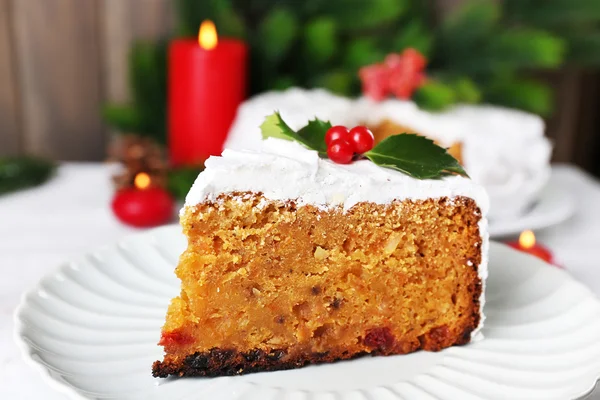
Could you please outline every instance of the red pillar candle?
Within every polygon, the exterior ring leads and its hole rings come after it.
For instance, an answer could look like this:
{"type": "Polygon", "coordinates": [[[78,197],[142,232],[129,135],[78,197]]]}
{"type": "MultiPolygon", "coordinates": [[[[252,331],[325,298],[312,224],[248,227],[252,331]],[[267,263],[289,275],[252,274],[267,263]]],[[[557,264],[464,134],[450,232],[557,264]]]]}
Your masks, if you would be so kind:
{"type": "Polygon", "coordinates": [[[169,50],[169,70],[168,77],[169,147],[171,164],[175,166],[188,165],[196,165],[204,161],[209,155],[219,155],[239,105],[244,100],[246,92],[247,52],[247,45],[240,40],[218,38],[214,24],[206,20],[201,26],[198,41],[191,39],[181,39],[171,42],[169,50]]]}

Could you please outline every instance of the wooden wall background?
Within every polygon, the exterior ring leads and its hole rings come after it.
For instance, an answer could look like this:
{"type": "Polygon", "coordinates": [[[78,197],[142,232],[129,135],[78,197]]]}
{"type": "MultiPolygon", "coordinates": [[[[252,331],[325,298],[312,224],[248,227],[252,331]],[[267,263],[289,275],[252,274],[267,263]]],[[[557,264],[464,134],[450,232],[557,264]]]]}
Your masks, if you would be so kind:
{"type": "MultiPolygon", "coordinates": [[[[126,102],[129,97],[127,79],[127,55],[132,41],[139,39],[155,39],[171,31],[173,24],[172,0],[0,0],[0,155],[31,154],[45,156],[60,160],[102,160],[105,156],[109,133],[100,116],[101,105],[108,101],[126,102]]],[[[600,82],[597,73],[568,70],[548,76],[557,89],[557,112],[549,122],[548,135],[555,141],[555,160],[575,162],[596,173],[600,173],[600,82]]],[[[439,0],[440,10],[445,11],[462,0],[439,0]]]]}
{"type": "Polygon", "coordinates": [[[139,39],[153,39],[165,35],[173,27],[171,0],[0,0],[0,155],[33,154],[61,160],[100,160],[105,157],[108,134],[100,115],[101,105],[108,101],[125,101],[129,98],[127,79],[127,56],[132,41],[139,39]]]}

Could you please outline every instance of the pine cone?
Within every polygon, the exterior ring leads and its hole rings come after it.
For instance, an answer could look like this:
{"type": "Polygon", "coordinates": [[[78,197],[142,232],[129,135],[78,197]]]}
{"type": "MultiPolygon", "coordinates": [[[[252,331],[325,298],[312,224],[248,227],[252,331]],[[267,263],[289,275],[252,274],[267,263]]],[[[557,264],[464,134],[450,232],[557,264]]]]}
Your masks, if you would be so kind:
{"type": "Polygon", "coordinates": [[[120,138],[111,148],[109,152],[109,160],[122,163],[124,170],[119,174],[112,177],[117,190],[133,187],[136,174],[143,172],[146,173],[151,177],[151,186],[166,187],[167,181],[168,164],[162,148],[153,140],[135,135],[125,135],[120,138]]]}

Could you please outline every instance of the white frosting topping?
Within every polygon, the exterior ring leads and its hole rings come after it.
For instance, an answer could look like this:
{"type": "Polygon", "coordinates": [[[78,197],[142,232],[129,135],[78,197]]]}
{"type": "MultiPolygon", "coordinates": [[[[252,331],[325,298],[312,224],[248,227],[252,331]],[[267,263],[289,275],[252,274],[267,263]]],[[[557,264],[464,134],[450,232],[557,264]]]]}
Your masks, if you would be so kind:
{"type": "MultiPolygon", "coordinates": [[[[488,238],[486,217],[489,207],[488,196],[483,188],[469,179],[458,176],[448,176],[440,179],[418,180],[395,170],[379,167],[367,160],[357,161],[347,165],[337,164],[327,159],[320,158],[317,152],[310,150],[295,142],[278,139],[269,139],[261,142],[257,150],[225,150],[221,156],[209,158],[205,164],[205,169],[198,177],[186,198],[185,206],[192,206],[205,201],[215,201],[220,194],[238,192],[260,192],[267,199],[280,201],[293,200],[299,205],[313,205],[324,209],[341,206],[346,210],[361,202],[369,202],[386,205],[394,200],[419,200],[432,198],[464,196],[474,199],[483,214],[479,226],[482,239],[482,260],[477,270],[483,283],[487,276],[487,258],[488,238]]],[[[480,326],[471,335],[476,340],[484,318],[482,311],[480,326]]],[[[483,292],[479,302],[483,311],[484,297],[483,292]]]]}
{"type": "Polygon", "coordinates": [[[225,147],[231,149],[260,149],[261,142],[260,126],[266,116],[278,110],[293,129],[298,129],[315,116],[333,123],[352,126],[362,123],[374,125],[385,120],[390,120],[434,139],[444,146],[449,146],[457,142],[462,143],[462,155],[465,168],[473,180],[486,188],[491,199],[492,206],[490,216],[494,218],[516,217],[530,205],[549,178],[550,168],[551,143],[544,136],[544,124],[541,118],[535,115],[501,107],[460,105],[444,112],[434,113],[421,110],[413,102],[390,99],[382,102],[374,102],[366,98],[352,99],[336,96],[322,89],[308,90],[294,88],[281,92],[268,92],[252,98],[240,107],[225,147]]]}
{"type": "Polygon", "coordinates": [[[392,169],[382,168],[367,160],[357,161],[347,165],[337,164],[327,159],[320,158],[317,152],[310,150],[295,142],[278,139],[266,139],[258,150],[252,151],[226,149],[220,157],[210,157],[205,164],[205,170],[200,174],[186,198],[186,206],[194,205],[204,201],[213,201],[219,194],[245,191],[262,193],[264,197],[273,200],[293,200],[299,205],[311,204],[323,208],[342,205],[346,211],[359,202],[370,202],[378,204],[387,204],[394,200],[416,199],[463,196],[475,199],[484,216],[488,210],[488,198],[484,189],[470,180],[459,176],[448,176],[441,179],[419,180],[392,169]]]}

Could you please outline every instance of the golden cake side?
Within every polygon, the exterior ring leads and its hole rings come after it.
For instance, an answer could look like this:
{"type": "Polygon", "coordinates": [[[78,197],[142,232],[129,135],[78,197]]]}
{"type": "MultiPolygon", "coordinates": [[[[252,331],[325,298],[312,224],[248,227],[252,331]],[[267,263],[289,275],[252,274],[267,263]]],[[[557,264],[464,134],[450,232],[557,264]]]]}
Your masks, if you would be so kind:
{"type": "Polygon", "coordinates": [[[182,294],[171,302],[161,341],[166,353],[164,360],[153,364],[154,376],[180,375],[197,376],[229,375],[258,371],[294,368],[310,363],[326,362],[369,354],[404,354],[420,349],[436,351],[452,345],[467,343],[480,321],[480,297],[483,285],[477,270],[482,258],[481,212],[474,200],[464,196],[395,201],[385,204],[362,202],[345,211],[342,207],[320,208],[310,205],[297,205],[292,201],[270,200],[258,193],[239,192],[221,195],[216,199],[185,208],[181,223],[188,238],[188,248],[182,255],[176,271],[182,282],[182,294]]]}

